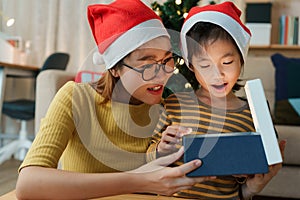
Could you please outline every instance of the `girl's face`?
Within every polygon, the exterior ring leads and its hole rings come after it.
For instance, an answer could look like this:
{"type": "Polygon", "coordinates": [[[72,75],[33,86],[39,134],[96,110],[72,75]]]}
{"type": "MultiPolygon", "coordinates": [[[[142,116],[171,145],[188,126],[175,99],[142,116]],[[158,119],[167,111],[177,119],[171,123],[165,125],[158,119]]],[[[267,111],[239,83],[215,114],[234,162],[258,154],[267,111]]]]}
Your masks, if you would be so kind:
{"type": "Polygon", "coordinates": [[[211,97],[225,97],[231,93],[233,87],[237,81],[240,75],[241,71],[241,58],[237,48],[233,43],[227,40],[219,39],[213,42],[209,42],[206,48],[199,53],[192,56],[192,62],[194,69],[195,75],[203,91],[209,92],[211,97]]]}
{"type": "MultiPolygon", "coordinates": [[[[127,65],[128,67],[124,66],[117,71],[116,72],[120,78],[122,85],[125,89],[129,96],[125,97],[127,95],[119,95],[120,98],[131,98],[130,102],[136,104],[145,103],[150,105],[159,103],[161,100],[164,87],[172,73],[174,66],[174,59],[170,59],[172,56],[170,40],[166,37],[160,37],[152,40],[146,43],[128,55],[123,61],[123,65],[127,65]],[[144,80],[142,75],[141,70],[145,69],[145,65],[154,63],[165,64],[171,73],[166,73],[161,67],[154,78],[150,80],[144,80]],[[130,69],[130,67],[134,68],[135,69],[130,69]]],[[[144,71],[144,78],[150,77],[147,75],[144,71]]],[[[120,101],[125,101],[129,102],[128,99],[124,99],[120,101]]],[[[155,70],[152,70],[154,74],[155,74],[155,70]]]]}

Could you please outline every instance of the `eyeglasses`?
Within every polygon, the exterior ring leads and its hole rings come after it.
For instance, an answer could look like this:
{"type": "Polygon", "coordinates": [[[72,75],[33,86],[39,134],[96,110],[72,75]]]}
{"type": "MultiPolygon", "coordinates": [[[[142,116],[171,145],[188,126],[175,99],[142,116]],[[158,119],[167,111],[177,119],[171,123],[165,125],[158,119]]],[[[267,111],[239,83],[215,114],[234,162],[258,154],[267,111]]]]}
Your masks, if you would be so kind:
{"type": "Polygon", "coordinates": [[[162,68],[165,73],[173,73],[176,68],[175,65],[176,60],[177,62],[177,56],[173,56],[163,60],[161,64],[157,63],[148,64],[144,65],[139,68],[135,68],[126,64],[123,62],[122,64],[127,67],[137,72],[142,74],[142,77],[144,81],[149,81],[155,78],[159,72],[161,68],[162,68]]]}

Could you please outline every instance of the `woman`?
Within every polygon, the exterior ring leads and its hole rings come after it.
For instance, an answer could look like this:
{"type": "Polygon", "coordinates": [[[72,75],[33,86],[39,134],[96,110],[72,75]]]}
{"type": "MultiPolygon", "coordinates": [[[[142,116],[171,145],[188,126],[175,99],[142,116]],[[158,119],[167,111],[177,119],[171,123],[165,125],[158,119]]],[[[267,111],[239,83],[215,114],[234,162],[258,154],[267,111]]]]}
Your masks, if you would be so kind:
{"type": "Polygon", "coordinates": [[[58,92],[41,124],[39,133],[20,168],[20,172],[17,184],[16,192],[18,199],[84,199],[135,192],[145,192],[169,195],[181,189],[187,188],[209,178],[188,178],[183,175],[198,167],[201,162],[196,160],[177,168],[169,168],[165,167],[179,158],[183,154],[182,150],[170,156],[155,161],[144,166],[146,150],[151,138],[151,134],[159,114],[156,104],[160,103],[164,86],[174,70],[174,65],[168,33],[162,24],[160,19],[153,11],[138,0],[118,0],[108,5],[93,5],[88,7],[88,17],[92,32],[106,65],[107,72],[96,84],[77,84],[73,82],[69,82],[58,92]],[[57,169],[59,160],[61,160],[63,170],[57,169]]]}

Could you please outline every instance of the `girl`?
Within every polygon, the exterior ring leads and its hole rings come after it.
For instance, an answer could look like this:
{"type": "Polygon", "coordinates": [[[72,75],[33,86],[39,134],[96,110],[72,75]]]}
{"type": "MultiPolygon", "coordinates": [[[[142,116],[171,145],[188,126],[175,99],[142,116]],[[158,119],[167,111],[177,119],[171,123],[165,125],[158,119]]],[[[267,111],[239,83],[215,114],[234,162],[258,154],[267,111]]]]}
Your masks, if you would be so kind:
{"type": "MultiPolygon", "coordinates": [[[[255,131],[253,124],[249,107],[246,101],[236,96],[234,91],[242,87],[237,83],[246,57],[251,35],[250,31],[243,25],[239,18],[241,13],[235,5],[231,2],[225,2],[225,3],[192,8],[187,17],[181,31],[181,40],[183,56],[199,82],[200,88],[192,94],[188,93],[181,93],[173,95],[167,98],[165,102],[165,112],[161,114],[160,120],[155,131],[152,143],[148,150],[148,162],[158,156],[168,154],[176,150],[182,136],[191,132],[198,134],[214,133],[237,132],[248,132],[255,131]]],[[[225,176],[212,180],[194,185],[191,189],[183,190],[174,196],[204,199],[249,199],[255,194],[261,191],[264,187],[277,172],[281,168],[281,164],[277,164],[269,167],[269,174],[258,174],[251,176],[225,176]]],[[[285,144],[282,141],[281,146],[282,152],[285,144]]],[[[182,164],[182,162],[177,162],[176,165],[182,164]]]]}
{"type": "Polygon", "coordinates": [[[118,0],[108,5],[92,5],[88,7],[88,18],[92,32],[106,65],[107,72],[98,82],[93,84],[68,82],[57,94],[41,124],[40,129],[25,159],[20,167],[20,172],[16,188],[16,194],[19,199],[86,199],[119,194],[139,192],[145,192],[169,195],[181,189],[185,189],[200,181],[206,180],[206,178],[186,178],[185,174],[199,166],[200,160],[195,160],[185,165],[173,169],[165,167],[179,158],[183,154],[182,150],[168,157],[163,158],[144,166],[145,160],[144,156],[155,124],[158,112],[154,104],[160,103],[163,89],[168,79],[174,70],[174,61],[171,50],[169,36],[160,19],[151,9],[138,0],[118,0]],[[56,168],[60,159],[62,164],[62,170],[56,168]]]}

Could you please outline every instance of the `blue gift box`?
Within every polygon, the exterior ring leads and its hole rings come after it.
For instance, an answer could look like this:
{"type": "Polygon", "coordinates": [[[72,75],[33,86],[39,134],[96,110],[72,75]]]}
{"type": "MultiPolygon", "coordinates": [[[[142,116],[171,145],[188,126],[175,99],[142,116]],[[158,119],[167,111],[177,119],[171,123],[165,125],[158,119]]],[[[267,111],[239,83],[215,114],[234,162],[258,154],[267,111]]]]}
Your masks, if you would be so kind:
{"type": "Polygon", "coordinates": [[[193,134],[187,135],[183,137],[183,145],[185,149],[184,158],[184,162],[188,162],[195,159],[200,159],[202,162],[202,166],[186,175],[191,176],[212,176],[231,175],[254,174],[268,173],[268,164],[265,153],[260,134],[252,132],[245,132],[243,133],[234,133],[212,134],[197,135],[193,134]]]}

